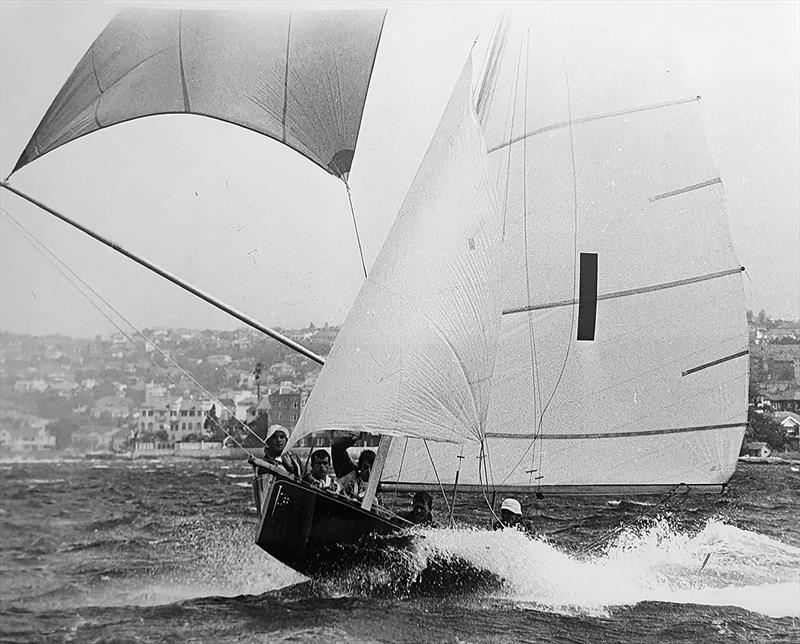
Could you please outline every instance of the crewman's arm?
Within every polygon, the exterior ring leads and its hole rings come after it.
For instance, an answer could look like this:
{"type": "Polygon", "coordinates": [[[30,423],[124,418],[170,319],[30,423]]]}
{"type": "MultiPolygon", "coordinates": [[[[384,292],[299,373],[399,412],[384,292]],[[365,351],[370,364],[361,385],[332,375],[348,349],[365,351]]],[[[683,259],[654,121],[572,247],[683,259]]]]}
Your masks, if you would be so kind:
{"type": "Polygon", "coordinates": [[[331,450],[332,464],[336,477],[340,479],[357,469],[347,451],[348,448],[355,444],[358,436],[352,435],[346,435],[333,442],[331,446],[331,450]]]}

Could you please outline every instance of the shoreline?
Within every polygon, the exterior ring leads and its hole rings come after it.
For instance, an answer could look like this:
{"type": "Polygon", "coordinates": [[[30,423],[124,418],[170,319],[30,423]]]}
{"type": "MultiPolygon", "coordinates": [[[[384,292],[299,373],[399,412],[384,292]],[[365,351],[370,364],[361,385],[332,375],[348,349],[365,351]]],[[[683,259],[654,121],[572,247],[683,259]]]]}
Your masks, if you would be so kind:
{"type": "Polygon", "coordinates": [[[736,463],[746,463],[764,465],[800,465],[800,455],[795,455],[795,458],[787,458],[775,456],[765,457],[739,456],[736,463]]]}

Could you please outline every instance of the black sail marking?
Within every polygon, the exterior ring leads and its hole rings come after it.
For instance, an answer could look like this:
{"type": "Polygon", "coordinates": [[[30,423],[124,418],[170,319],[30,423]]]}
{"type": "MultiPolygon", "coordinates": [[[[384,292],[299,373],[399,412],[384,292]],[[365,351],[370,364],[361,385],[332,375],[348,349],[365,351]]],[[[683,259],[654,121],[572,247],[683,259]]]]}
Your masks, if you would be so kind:
{"type": "Polygon", "coordinates": [[[739,352],[713,361],[694,367],[682,372],[682,377],[717,365],[749,354],[749,350],[744,350],[739,352]]]}
{"type": "Polygon", "coordinates": [[[594,341],[596,321],[597,297],[598,257],[597,253],[580,253],[580,279],[577,341],[594,341]]]}

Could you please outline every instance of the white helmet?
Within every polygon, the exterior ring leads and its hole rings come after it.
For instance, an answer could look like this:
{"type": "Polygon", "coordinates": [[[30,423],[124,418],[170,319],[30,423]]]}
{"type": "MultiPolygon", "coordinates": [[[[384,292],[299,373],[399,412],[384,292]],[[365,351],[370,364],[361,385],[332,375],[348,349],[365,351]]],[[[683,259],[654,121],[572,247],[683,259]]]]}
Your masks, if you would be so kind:
{"type": "Polygon", "coordinates": [[[503,500],[501,507],[501,511],[506,510],[512,512],[513,514],[520,515],[522,514],[522,510],[519,501],[513,498],[507,498],[503,500]]]}

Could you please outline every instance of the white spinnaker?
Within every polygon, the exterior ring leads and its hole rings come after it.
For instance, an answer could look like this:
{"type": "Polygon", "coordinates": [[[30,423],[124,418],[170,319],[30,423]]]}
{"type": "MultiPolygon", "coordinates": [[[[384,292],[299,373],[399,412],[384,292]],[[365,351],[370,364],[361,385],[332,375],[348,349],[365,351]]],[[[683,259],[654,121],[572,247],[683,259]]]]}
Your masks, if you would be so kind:
{"type": "MultiPolygon", "coordinates": [[[[651,37],[629,31],[587,32],[549,27],[545,29],[520,29],[506,42],[480,114],[489,150],[490,166],[504,214],[504,310],[487,422],[487,463],[482,481],[508,487],[701,484],[721,484],[732,475],[746,420],[747,338],[739,267],[729,239],[722,186],[707,149],[697,97],[688,90],[677,65],[651,37]],[[576,342],[578,283],[574,263],[581,252],[598,254],[598,296],[595,340],[576,342]]],[[[419,441],[395,441],[383,479],[414,484],[453,484],[461,448],[429,444],[436,470],[419,441]]],[[[466,445],[459,483],[479,484],[479,450],[466,445]]]]}
{"type": "Polygon", "coordinates": [[[385,11],[261,11],[171,10],[134,8],[121,11],[94,41],[52,103],[15,167],[15,171],[42,155],[86,134],[137,118],[154,115],[184,113],[212,117],[264,134],[293,148],[336,177],[347,177],[354,154],[364,105],[383,24],[385,11]]]}
{"type": "Polygon", "coordinates": [[[472,105],[470,84],[472,72],[469,60],[447,105],[438,128],[385,243],[341,331],[291,437],[292,444],[313,431],[344,430],[422,437],[440,441],[482,440],[502,304],[500,218],[495,193],[488,176],[486,147],[472,105]]]}

